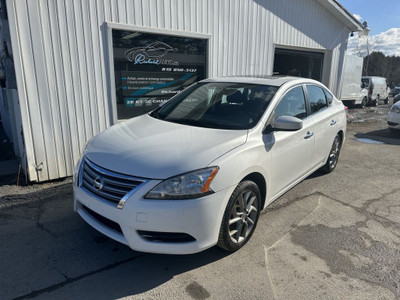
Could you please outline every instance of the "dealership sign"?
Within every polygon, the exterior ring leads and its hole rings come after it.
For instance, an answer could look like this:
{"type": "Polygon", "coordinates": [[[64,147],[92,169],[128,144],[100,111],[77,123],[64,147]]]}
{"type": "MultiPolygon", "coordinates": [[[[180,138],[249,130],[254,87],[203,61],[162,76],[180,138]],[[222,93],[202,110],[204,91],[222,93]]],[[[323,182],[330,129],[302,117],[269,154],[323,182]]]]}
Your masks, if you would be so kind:
{"type": "Polygon", "coordinates": [[[162,59],[167,53],[172,52],[177,52],[178,50],[177,48],[173,48],[167,44],[162,42],[157,41],[145,47],[138,47],[127,50],[124,54],[125,58],[135,64],[153,64],[157,65],[161,64],[166,65],[179,65],[178,61],[162,59]]]}
{"type": "Polygon", "coordinates": [[[118,119],[124,119],[136,116],[151,111],[189,85],[206,77],[207,45],[207,40],[203,39],[181,37],[120,30],[113,29],[114,70],[115,74],[117,109],[118,119]]]}

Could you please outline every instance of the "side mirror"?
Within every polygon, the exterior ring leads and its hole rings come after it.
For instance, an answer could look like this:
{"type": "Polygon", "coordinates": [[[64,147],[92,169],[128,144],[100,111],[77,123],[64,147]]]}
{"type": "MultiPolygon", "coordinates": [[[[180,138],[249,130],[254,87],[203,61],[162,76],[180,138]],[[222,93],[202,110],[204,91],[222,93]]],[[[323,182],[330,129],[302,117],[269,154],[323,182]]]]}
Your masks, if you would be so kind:
{"type": "Polygon", "coordinates": [[[302,129],[303,125],[303,121],[300,119],[295,117],[289,116],[281,116],[277,118],[276,119],[274,125],[275,126],[270,126],[270,125],[265,128],[264,133],[270,133],[274,131],[296,131],[302,129]]]}

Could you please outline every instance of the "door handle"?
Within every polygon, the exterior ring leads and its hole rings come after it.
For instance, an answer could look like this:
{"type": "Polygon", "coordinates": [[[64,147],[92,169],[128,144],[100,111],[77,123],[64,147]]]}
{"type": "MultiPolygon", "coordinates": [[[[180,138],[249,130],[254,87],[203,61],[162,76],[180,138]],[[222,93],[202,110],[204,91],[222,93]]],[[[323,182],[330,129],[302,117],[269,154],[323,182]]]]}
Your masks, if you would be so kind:
{"type": "Polygon", "coordinates": [[[330,124],[330,126],[332,126],[336,125],[336,120],[332,120],[330,124]]]}
{"type": "Polygon", "coordinates": [[[309,131],[308,131],[304,138],[305,139],[309,139],[313,136],[313,132],[309,131]]]}

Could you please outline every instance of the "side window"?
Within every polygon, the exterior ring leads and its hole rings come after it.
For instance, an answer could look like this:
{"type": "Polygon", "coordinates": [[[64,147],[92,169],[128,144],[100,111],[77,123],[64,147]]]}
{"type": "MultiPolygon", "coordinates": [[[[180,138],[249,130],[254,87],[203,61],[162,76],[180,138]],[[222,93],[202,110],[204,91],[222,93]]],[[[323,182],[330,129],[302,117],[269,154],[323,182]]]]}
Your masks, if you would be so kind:
{"type": "Polygon", "coordinates": [[[303,119],[307,117],[306,105],[305,98],[302,87],[299,86],[292,89],[286,93],[280,101],[275,109],[275,118],[285,115],[286,116],[291,116],[296,117],[300,119],[303,119]]]}
{"type": "Polygon", "coordinates": [[[329,106],[331,104],[333,100],[333,96],[328,90],[324,89],[325,95],[329,106]]]}
{"type": "Polygon", "coordinates": [[[328,106],[326,98],[324,93],[321,87],[316,86],[312,85],[308,85],[306,86],[309,100],[311,109],[311,114],[315,113],[324,108],[328,106]]]}

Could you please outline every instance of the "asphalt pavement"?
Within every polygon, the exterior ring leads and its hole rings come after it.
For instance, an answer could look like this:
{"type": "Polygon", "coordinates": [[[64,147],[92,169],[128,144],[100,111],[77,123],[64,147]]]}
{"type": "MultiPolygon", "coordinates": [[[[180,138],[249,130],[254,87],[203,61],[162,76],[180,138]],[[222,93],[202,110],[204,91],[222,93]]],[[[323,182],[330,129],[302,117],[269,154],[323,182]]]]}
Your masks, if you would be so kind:
{"type": "Polygon", "coordinates": [[[72,209],[72,179],[45,184],[25,187],[0,186],[0,299],[400,299],[400,134],[389,132],[384,118],[388,110],[388,105],[381,105],[377,108],[350,109],[347,136],[336,171],[327,175],[316,172],[277,200],[262,212],[255,234],[245,247],[234,253],[228,253],[216,247],[198,254],[181,256],[139,253],[102,235],[85,223],[72,209]]]}

